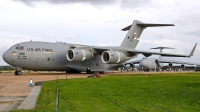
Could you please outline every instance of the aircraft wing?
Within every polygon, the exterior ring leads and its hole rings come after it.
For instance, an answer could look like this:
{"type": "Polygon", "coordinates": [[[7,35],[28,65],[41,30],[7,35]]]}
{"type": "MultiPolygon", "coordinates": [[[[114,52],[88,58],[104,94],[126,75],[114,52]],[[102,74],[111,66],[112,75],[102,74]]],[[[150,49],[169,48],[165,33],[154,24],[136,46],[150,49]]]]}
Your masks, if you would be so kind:
{"type": "Polygon", "coordinates": [[[194,63],[181,61],[170,60],[158,59],[158,62],[161,63],[170,63],[177,64],[181,64],[194,65],[199,65],[199,63],[194,63]]]}
{"type": "Polygon", "coordinates": [[[148,51],[134,50],[130,50],[126,52],[133,53],[142,54],[146,57],[148,57],[152,55],[158,55],[172,57],[188,57],[193,56],[189,54],[189,55],[176,54],[168,53],[152,52],[148,51]]]}
{"type": "Polygon", "coordinates": [[[189,55],[175,54],[170,53],[166,53],[152,52],[148,51],[134,50],[128,50],[127,52],[131,53],[135,53],[142,54],[146,57],[153,55],[151,54],[164,56],[173,57],[188,57],[193,56],[194,51],[196,47],[197,43],[196,43],[191,52],[189,55]]]}
{"type": "Polygon", "coordinates": [[[108,51],[111,50],[116,50],[116,49],[120,51],[126,51],[131,54],[142,54],[146,57],[153,55],[158,55],[170,57],[189,57],[193,56],[193,54],[195,50],[197,43],[196,43],[192,50],[190,54],[186,55],[180,54],[164,53],[156,52],[146,51],[138,50],[132,49],[134,50],[130,49],[126,50],[127,49],[120,48],[116,48],[110,47],[112,48],[100,47],[93,47],[93,49],[99,51],[97,52],[101,53],[108,50],[108,51]]]}

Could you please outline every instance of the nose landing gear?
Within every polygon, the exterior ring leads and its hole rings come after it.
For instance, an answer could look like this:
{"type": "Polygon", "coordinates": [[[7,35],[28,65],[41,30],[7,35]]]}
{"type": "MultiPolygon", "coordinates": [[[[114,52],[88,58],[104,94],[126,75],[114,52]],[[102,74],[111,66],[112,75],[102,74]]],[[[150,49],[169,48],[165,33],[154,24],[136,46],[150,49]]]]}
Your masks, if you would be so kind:
{"type": "Polygon", "coordinates": [[[21,75],[23,73],[19,70],[21,69],[16,69],[15,74],[16,75],[21,75]]]}

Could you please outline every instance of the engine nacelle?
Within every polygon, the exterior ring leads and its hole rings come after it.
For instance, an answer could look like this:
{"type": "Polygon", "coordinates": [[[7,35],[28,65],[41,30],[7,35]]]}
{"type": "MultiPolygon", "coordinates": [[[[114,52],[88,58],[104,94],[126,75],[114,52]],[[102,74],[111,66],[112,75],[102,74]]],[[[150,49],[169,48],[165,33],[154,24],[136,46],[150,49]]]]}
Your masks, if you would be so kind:
{"type": "Polygon", "coordinates": [[[105,51],[103,52],[101,58],[102,56],[102,60],[104,63],[111,64],[116,64],[125,62],[126,58],[126,56],[123,52],[113,51],[105,51]]]}
{"type": "Polygon", "coordinates": [[[91,59],[93,56],[93,55],[89,50],[81,49],[72,49],[68,50],[68,51],[66,55],[68,60],[71,61],[83,61],[91,59]]]}
{"type": "Polygon", "coordinates": [[[130,68],[131,66],[132,68],[135,67],[134,64],[130,64],[130,68]]]}
{"type": "Polygon", "coordinates": [[[184,63],[183,65],[182,63],[181,68],[185,68],[184,63]]]}
{"type": "Polygon", "coordinates": [[[172,63],[169,63],[169,67],[172,67],[172,63]]]}

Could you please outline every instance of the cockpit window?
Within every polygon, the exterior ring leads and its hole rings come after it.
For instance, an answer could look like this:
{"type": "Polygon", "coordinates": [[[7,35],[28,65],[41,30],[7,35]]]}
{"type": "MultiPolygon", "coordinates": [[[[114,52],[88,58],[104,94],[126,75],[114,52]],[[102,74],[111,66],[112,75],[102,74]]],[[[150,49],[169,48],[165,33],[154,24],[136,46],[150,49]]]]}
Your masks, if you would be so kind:
{"type": "Polygon", "coordinates": [[[13,46],[9,49],[15,49],[15,46],[13,46]]]}
{"type": "Polygon", "coordinates": [[[19,50],[19,46],[17,46],[16,49],[19,50]]]}
{"type": "Polygon", "coordinates": [[[24,46],[13,46],[9,49],[13,49],[14,50],[15,49],[20,50],[24,50],[24,46]]]}
{"type": "Polygon", "coordinates": [[[20,50],[24,50],[24,47],[22,46],[20,46],[20,50]]]}

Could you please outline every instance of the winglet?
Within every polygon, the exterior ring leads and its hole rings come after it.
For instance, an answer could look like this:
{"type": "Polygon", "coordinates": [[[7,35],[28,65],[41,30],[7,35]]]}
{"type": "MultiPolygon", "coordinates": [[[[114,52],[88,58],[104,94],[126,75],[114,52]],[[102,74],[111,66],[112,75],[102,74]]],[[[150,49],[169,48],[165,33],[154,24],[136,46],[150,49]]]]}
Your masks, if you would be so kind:
{"type": "Polygon", "coordinates": [[[191,52],[189,56],[187,57],[193,56],[193,54],[195,50],[197,43],[196,43],[191,52]]]}

